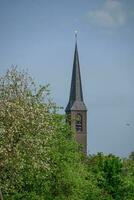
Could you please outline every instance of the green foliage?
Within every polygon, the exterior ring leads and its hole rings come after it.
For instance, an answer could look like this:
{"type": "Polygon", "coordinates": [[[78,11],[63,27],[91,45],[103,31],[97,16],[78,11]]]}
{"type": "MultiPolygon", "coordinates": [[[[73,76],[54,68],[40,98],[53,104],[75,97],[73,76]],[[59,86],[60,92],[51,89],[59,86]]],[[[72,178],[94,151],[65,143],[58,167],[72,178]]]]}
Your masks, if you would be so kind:
{"type": "Polygon", "coordinates": [[[103,189],[105,194],[109,195],[108,196],[107,198],[117,200],[133,200],[134,198],[134,163],[129,159],[125,159],[125,161],[111,154],[109,155],[104,155],[101,153],[99,153],[95,156],[90,156],[89,160],[88,158],[87,160],[88,170],[93,172],[95,176],[97,181],[97,186],[98,184],[99,188],[103,189]]]}
{"type": "MultiPolygon", "coordinates": [[[[47,94],[48,92],[47,87],[42,87],[36,88],[34,83],[30,77],[23,72],[18,72],[16,68],[11,69],[11,71],[8,71],[6,75],[0,79],[0,160],[1,158],[0,166],[1,172],[0,176],[1,184],[1,188],[4,194],[11,197],[13,195],[18,192],[17,196],[24,192],[27,193],[34,192],[38,194],[41,189],[40,186],[40,181],[43,188],[47,184],[45,183],[46,177],[50,170],[50,166],[48,154],[51,149],[50,142],[52,139],[54,133],[55,127],[54,113],[55,105],[49,101],[47,103],[43,103],[43,90],[45,93],[45,98],[47,98],[47,94]]],[[[15,199],[16,197],[12,198],[15,199]]]]}
{"type": "Polygon", "coordinates": [[[124,159],[123,162],[123,171],[124,179],[125,185],[124,183],[123,191],[125,192],[124,199],[126,200],[130,200],[134,199],[134,165],[133,152],[132,152],[129,157],[128,159],[124,159]]]}
{"type": "Polygon", "coordinates": [[[133,161],[134,161],[134,150],[133,152],[131,152],[130,156],[129,154],[129,159],[133,161]]]}
{"type": "Polygon", "coordinates": [[[67,125],[64,116],[58,114],[58,107],[50,100],[48,86],[37,86],[27,73],[18,71],[17,67],[14,67],[6,73],[6,75],[0,78],[0,173],[0,188],[3,194],[4,200],[17,200],[21,199],[26,200],[114,200],[134,200],[134,166],[133,155],[128,159],[122,160],[112,155],[105,156],[100,153],[98,155],[88,157],[79,152],[79,148],[74,139],[74,134],[67,125]]]}
{"type": "MultiPolygon", "coordinates": [[[[75,200],[84,200],[89,194],[87,188],[93,186],[86,179],[87,175],[85,166],[81,163],[81,155],[78,151],[78,147],[74,140],[74,136],[69,127],[66,125],[64,117],[56,113],[57,107],[50,99],[48,95],[49,92],[47,87],[36,86],[33,80],[24,72],[20,72],[14,67],[8,71],[6,75],[0,79],[0,161],[0,187],[3,193],[4,199],[22,199],[29,200],[33,199],[54,200],[70,199],[75,200]]],[[[91,194],[95,192],[90,189],[91,194]]]]}

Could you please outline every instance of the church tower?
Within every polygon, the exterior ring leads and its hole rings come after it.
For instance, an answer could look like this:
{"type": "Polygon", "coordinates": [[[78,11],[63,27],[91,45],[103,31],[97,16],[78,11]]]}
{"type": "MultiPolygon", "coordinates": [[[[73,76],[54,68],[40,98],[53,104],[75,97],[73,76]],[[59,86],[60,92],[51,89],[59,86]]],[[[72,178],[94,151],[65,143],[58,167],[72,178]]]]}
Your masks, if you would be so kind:
{"type": "Polygon", "coordinates": [[[78,51],[77,42],[77,34],[75,34],[75,40],[76,38],[75,46],[74,57],[72,75],[71,85],[69,101],[65,111],[66,111],[68,121],[71,126],[71,128],[75,131],[76,135],[76,141],[80,144],[82,145],[84,154],[85,153],[87,153],[87,109],[84,102],[83,97],[82,84],[81,79],[80,68],[78,51]]]}

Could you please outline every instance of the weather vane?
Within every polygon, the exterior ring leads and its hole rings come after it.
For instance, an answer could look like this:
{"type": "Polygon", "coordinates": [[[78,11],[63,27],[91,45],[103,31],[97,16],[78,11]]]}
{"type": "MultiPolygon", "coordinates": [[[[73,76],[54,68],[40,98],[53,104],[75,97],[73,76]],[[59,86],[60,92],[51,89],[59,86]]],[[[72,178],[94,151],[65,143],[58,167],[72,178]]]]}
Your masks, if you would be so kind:
{"type": "Polygon", "coordinates": [[[75,30],[75,40],[77,43],[77,38],[78,32],[79,31],[75,30]]]}

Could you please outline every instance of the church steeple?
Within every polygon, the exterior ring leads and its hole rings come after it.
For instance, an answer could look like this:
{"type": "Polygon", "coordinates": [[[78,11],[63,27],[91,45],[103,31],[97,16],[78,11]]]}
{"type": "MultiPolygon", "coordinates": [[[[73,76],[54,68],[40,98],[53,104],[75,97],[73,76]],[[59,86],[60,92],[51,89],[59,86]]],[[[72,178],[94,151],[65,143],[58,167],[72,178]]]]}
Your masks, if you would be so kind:
{"type": "Polygon", "coordinates": [[[75,34],[75,44],[74,59],[73,64],[72,77],[71,84],[69,101],[65,111],[66,111],[68,121],[71,127],[76,133],[76,141],[80,144],[82,145],[82,149],[84,153],[87,153],[87,110],[83,99],[83,95],[81,77],[80,68],[78,51],[77,42],[77,34],[75,34]]]}
{"type": "Polygon", "coordinates": [[[83,100],[83,95],[81,79],[80,66],[79,61],[79,57],[77,43],[77,34],[75,34],[75,48],[74,55],[73,68],[72,75],[71,86],[70,93],[69,102],[66,108],[66,111],[73,110],[77,110],[79,107],[79,110],[86,110],[86,107],[83,100]]]}

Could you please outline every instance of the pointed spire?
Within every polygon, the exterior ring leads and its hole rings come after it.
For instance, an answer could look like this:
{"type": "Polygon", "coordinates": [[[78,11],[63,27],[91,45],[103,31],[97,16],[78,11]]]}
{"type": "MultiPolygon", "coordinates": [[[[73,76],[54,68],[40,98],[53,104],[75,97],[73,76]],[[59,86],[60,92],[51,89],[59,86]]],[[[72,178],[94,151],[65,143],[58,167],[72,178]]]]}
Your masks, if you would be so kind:
{"type": "Polygon", "coordinates": [[[83,101],[83,94],[82,90],[81,77],[80,71],[79,58],[77,45],[77,41],[76,40],[75,49],[74,56],[73,69],[72,76],[71,87],[70,96],[70,100],[76,101],[75,100],[83,101]]]}
{"type": "Polygon", "coordinates": [[[73,64],[72,79],[71,84],[70,95],[69,102],[67,106],[66,111],[73,110],[86,110],[86,107],[83,101],[83,94],[82,89],[81,76],[80,71],[79,58],[77,44],[77,33],[75,30],[75,46],[74,59],[73,64]]]}

